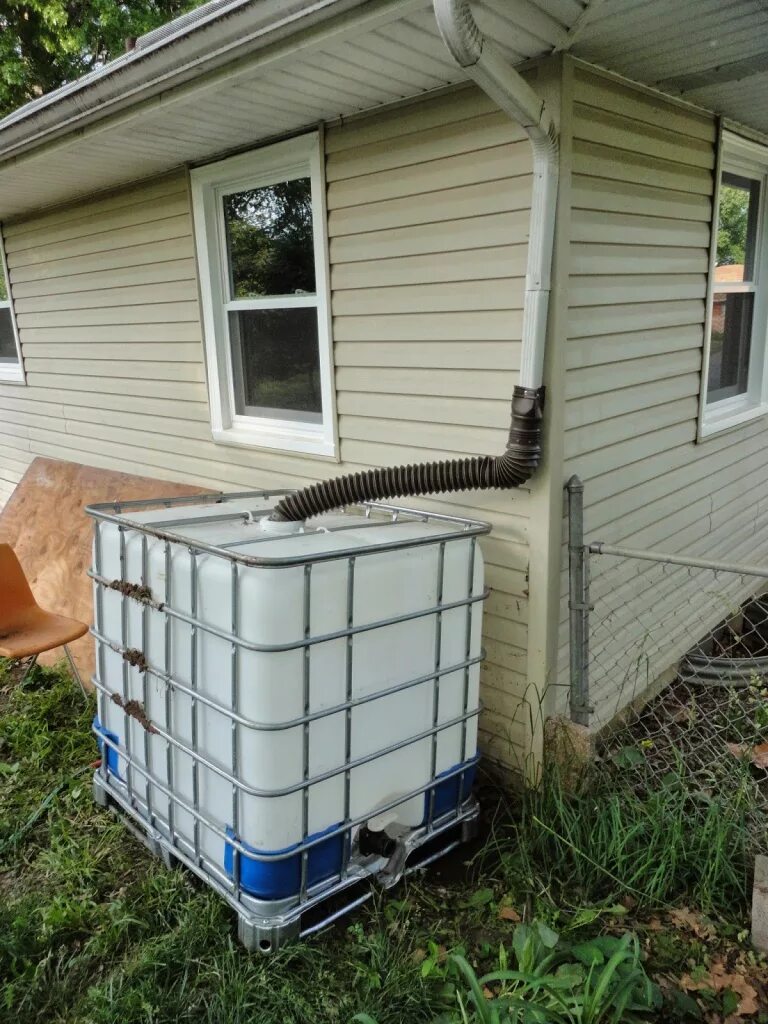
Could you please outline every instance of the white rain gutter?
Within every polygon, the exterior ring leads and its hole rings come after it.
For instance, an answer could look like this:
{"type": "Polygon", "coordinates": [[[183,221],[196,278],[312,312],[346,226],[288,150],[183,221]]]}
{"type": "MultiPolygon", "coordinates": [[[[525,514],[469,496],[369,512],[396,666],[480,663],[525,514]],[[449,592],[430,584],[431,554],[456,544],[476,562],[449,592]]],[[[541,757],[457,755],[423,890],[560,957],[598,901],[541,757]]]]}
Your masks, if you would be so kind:
{"type": "Polygon", "coordinates": [[[532,144],[534,163],[525,297],[523,315],[520,383],[522,387],[538,389],[542,383],[548,312],[558,184],[558,134],[543,101],[508,62],[498,47],[484,36],[477,25],[468,0],[433,0],[435,16],[443,40],[454,59],[474,82],[514,121],[524,128],[532,144]]]}

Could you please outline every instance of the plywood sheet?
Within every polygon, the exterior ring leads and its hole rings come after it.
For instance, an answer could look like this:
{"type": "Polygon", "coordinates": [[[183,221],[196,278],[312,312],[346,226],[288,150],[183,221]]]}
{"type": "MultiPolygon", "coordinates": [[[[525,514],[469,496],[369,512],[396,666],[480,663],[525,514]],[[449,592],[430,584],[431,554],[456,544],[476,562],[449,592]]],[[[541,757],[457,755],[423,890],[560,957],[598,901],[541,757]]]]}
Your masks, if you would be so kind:
{"type": "MultiPolygon", "coordinates": [[[[93,621],[91,583],[86,574],[91,558],[92,521],[83,511],[86,505],[110,501],[184,496],[202,492],[201,488],[140,476],[89,467],[74,463],[46,458],[35,458],[0,514],[0,541],[12,544],[26,573],[37,601],[45,609],[78,619],[90,625],[93,621]]],[[[84,681],[88,682],[94,670],[94,646],[92,638],[87,635],[70,646],[84,681]]],[[[54,651],[41,657],[42,663],[53,664],[63,656],[63,651],[54,651]]]]}

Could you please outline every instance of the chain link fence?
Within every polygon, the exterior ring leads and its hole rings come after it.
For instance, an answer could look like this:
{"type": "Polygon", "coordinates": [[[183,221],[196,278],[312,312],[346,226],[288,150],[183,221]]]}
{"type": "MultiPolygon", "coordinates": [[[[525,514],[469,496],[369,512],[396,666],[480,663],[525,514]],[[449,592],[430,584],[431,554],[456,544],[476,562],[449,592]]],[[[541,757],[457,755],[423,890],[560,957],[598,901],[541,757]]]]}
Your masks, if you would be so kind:
{"type": "Polygon", "coordinates": [[[765,848],[768,825],[768,565],[728,563],[661,552],[619,548],[598,542],[586,543],[582,534],[578,483],[575,491],[569,486],[571,535],[571,716],[594,729],[599,763],[632,775],[638,784],[659,786],[668,778],[683,776],[701,799],[747,793],[751,828],[757,846],[765,848]]]}

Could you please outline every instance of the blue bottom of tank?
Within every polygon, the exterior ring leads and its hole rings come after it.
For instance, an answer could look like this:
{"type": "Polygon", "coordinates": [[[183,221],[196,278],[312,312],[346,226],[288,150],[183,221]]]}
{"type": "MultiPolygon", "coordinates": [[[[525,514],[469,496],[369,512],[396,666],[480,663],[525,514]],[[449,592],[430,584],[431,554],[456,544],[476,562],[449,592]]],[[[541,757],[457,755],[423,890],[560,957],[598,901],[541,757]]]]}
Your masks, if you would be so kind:
{"type": "MultiPolygon", "coordinates": [[[[259,899],[276,900],[298,895],[301,889],[301,843],[275,851],[259,850],[240,839],[241,844],[246,851],[272,857],[297,851],[278,860],[256,860],[244,855],[239,858],[240,885],[243,891],[259,899]]],[[[323,831],[311,835],[308,841],[321,840],[309,849],[307,860],[307,884],[309,888],[339,875],[342,868],[344,835],[336,832],[341,824],[336,824],[323,831]]],[[[477,757],[440,773],[434,790],[433,821],[455,810],[470,795],[476,773],[477,757]]],[[[235,848],[231,843],[225,843],[224,866],[228,876],[233,877],[235,848]]],[[[430,795],[428,790],[425,794],[424,823],[429,818],[430,795]]],[[[234,840],[235,834],[228,826],[227,835],[234,840]]]]}
{"type": "MultiPolygon", "coordinates": [[[[456,810],[470,795],[474,782],[478,758],[476,757],[448,769],[437,776],[438,781],[434,788],[433,820],[438,819],[452,810],[456,810]],[[463,776],[460,772],[464,769],[463,776]]],[[[424,821],[428,821],[430,801],[430,791],[425,792],[425,812],[424,821]]]]}
{"type": "Polygon", "coordinates": [[[98,717],[99,716],[95,716],[92,724],[96,737],[99,753],[103,760],[106,756],[106,764],[107,770],[119,778],[118,765],[118,751],[111,744],[119,745],[119,736],[102,725],[98,717]],[[104,738],[109,739],[110,743],[105,743],[104,738]]]}
{"type": "MultiPolygon", "coordinates": [[[[273,851],[258,850],[240,839],[241,844],[246,851],[263,855],[275,856],[297,850],[295,854],[278,860],[260,861],[241,854],[239,861],[240,885],[243,890],[258,899],[275,900],[297,895],[301,889],[301,859],[300,844],[273,851]]],[[[334,824],[327,829],[309,836],[308,841],[312,841],[328,834],[328,838],[309,848],[307,860],[307,886],[311,887],[340,874],[342,863],[344,837],[342,833],[332,834],[339,828],[339,824],[334,824]]],[[[234,872],[234,846],[226,842],[224,856],[225,871],[232,877],[234,872]]],[[[228,827],[227,834],[234,839],[234,831],[228,827]]]]}

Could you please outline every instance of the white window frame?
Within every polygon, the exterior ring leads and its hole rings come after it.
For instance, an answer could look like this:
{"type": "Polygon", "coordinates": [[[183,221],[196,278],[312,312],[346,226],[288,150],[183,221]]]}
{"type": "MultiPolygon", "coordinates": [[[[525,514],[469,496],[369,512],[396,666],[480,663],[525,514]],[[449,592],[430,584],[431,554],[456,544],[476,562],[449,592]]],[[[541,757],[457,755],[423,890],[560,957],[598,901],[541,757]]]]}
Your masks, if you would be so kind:
{"type": "Polygon", "coordinates": [[[0,299],[0,308],[9,310],[17,356],[17,364],[0,362],[0,383],[26,384],[20,341],[15,312],[9,272],[7,264],[2,226],[0,224],[0,272],[4,277],[8,299],[4,300],[0,299]]]}
{"type": "Polygon", "coordinates": [[[768,148],[724,129],[720,135],[713,207],[704,345],[698,429],[698,439],[702,439],[751,421],[768,413],[768,148]],[[711,402],[707,401],[714,294],[724,292],[751,291],[755,294],[746,393],[711,402]],[[755,245],[754,287],[749,284],[730,283],[726,286],[715,281],[719,202],[723,172],[760,180],[760,192],[755,245]]]}
{"type": "Polygon", "coordinates": [[[213,440],[222,443],[335,458],[337,446],[334,400],[325,189],[320,133],[314,132],[194,169],[190,173],[193,212],[201,297],[213,440]],[[227,310],[237,307],[238,301],[229,299],[229,272],[222,197],[235,192],[268,185],[298,177],[310,177],[311,183],[316,296],[268,297],[244,302],[242,307],[261,308],[317,306],[319,362],[322,414],[320,422],[286,418],[240,415],[236,410],[235,389],[227,310]]]}

